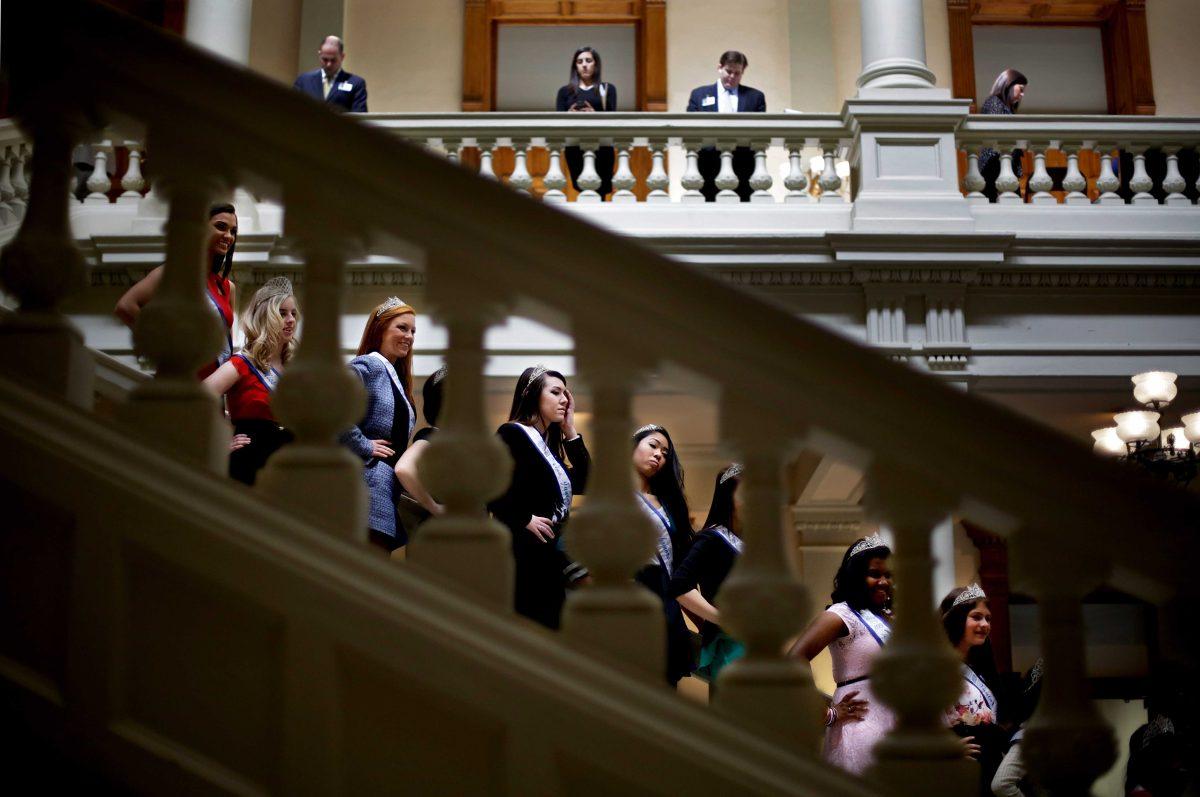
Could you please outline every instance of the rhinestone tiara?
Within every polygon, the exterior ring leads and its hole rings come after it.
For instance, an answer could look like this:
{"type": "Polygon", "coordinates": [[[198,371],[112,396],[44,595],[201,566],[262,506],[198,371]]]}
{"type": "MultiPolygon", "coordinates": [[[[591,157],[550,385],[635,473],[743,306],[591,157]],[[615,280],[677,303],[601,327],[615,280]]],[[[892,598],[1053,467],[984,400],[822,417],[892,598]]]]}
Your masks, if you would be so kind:
{"type": "Polygon", "coordinates": [[[634,433],[635,437],[643,433],[656,432],[666,432],[665,428],[657,424],[647,424],[638,428],[634,433]]]}
{"type": "Polygon", "coordinates": [[[849,556],[852,557],[864,551],[885,547],[887,547],[886,543],[880,535],[876,534],[872,535],[854,544],[850,550],[849,556]]]}
{"type": "Polygon", "coordinates": [[[742,474],[744,470],[742,463],[731,463],[722,473],[719,480],[719,484],[723,484],[732,479],[739,478],[742,474]]]}
{"type": "Polygon", "coordinates": [[[966,587],[954,600],[950,608],[952,610],[958,606],[965,603],[973,603],[987,598],[985,593],[978,583],[973,583],[966,587]]]}
{"type": "Polygon", "coordinates": [[[374,314],[376,319],[380,318],[383,314],[399,307],[407,307],[411,310],[411,306],[401,299],[395,296],[391,296],[379,307],[374,314]]]}
{"type": "Polygon", "coordinates": [[[538,364],[533,367],[525,386],[521,394],[523,398],[527,394],[534,383],[536,379],[548,372],[549,369],[544,364],[538,364]]]}

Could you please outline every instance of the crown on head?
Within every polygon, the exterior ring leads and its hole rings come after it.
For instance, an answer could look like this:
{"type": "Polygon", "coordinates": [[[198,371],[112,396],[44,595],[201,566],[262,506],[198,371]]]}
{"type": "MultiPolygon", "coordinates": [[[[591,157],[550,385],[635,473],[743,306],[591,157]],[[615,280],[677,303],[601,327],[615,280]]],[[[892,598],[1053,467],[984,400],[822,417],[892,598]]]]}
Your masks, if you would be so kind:
{"type": "Polygon", "coordinates": [[[879,548],[886,547],[886,543],[880,535],[876,534],[872,534],[852,546],[849,555],[851,558],[865,551],[879,548]]]}
{"type": "Polygon", "coordinates": [[[988,597],[978,583],[972,583],[963,590],[954,600],[950,608],[951,611],[958,606],[965,603],[974,603],[980,600],[984,600],[988,597]]]}
{"type": "Polygon", "coordinates": [[[411,308],[406,302],[395,296],[391,296],[375,311],[375,318],[378,319],[385,313],[400,307],[407,307],[411,308]]]}
{"type": "Polygon", "coordinates": [[[657,424],[648,424],[636,429],[634,435],[635,437],[643,433],[658,432],[666,433],[665,428],[657,424]]]}
{"type": "Polygon", "coordinates": [[[723,484],[732,479],[739,478],[742,474],[744,470],[742,463],[731,463],[722,473],[719,480],[719,484],[723,484]]]}
{"type": "Polygon", "coordinates": [[[537,379],[547,373],[549,369],[544,364],[537,364],[532,369],[525,386],[522,391],[522,398],[527,394],[534,383],[537,379]]]}

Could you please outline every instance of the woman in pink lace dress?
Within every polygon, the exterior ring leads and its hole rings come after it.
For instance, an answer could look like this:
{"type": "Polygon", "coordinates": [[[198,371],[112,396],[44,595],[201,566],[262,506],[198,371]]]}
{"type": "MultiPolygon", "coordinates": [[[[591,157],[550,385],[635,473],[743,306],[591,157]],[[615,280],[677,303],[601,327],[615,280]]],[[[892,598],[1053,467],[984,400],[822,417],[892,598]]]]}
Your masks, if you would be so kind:
{"type": "Polygon", "coordinates": [[[869,679],[871,663],[890,635],[892,575],[887,563],[891,551],[877,534],[855,542],[846,552],[835,578],[831,604],[808,628],[792,650],[792,654],[812,659],[828,646],[833,662],[833,672],[837,687],[826,715],[824,759],[854,774],[862,774],[873,762],[873,746],[893,727],[893,713],[873,696],[869,679]]]}

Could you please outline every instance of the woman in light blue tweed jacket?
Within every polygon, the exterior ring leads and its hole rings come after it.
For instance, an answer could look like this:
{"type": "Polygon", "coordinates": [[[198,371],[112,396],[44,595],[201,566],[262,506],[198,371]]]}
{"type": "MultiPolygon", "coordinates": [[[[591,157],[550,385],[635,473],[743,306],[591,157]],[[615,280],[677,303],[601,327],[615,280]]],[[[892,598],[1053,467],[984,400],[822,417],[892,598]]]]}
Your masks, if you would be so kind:
{"type": "Polygon", "coordinates": [[[416,331],[415,309],[398,298],[392,297],[371,311],[357,353],[350,366],[362,380],[367,393],[367,411],[357,425],[342,435],[342,442],[364,461],[364,478],[370,494],[369,535],[371,542],[390,552],[407,544],[407,534],[397,518],[396,503],[401,491],[394,469],[412,434],[416,417],[412,393],[412,346],[416,331]]]}

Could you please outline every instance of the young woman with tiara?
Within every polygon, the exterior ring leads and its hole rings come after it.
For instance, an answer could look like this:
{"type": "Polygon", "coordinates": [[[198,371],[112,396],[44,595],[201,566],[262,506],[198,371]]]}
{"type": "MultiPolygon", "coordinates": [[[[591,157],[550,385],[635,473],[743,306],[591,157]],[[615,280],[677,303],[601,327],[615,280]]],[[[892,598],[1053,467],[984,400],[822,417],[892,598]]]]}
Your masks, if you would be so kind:
{"type": "Polygon", "coordinates": [[[511,531],[515,567],[515,611],[551,629],[558,629],[566,586],[585,578],[586,571],[567,557],[562,534],[574,495],[584,493],[590,466],[589,453],[575,426],[575,404],[563,374],[540,365],[524,370],[516,384],[508,422],[500,426],[497,433],[511,453],[514,462],[513,475],[508,491],[489,505],[490,512],[511,531]]]}
{"type": "Polygon", "coordinates": [[[728,664],[741,657],[744,651],[743,645],[724,632],[719,625],[720,617],[717,599],[720,588],[742,551],[737,491],[743,467],[735,462],[718,473],[708,514],[702,530],[697,534],[687,555],[676,566],[671,576],[669,594],[684,608],[704,621],[700,629],[703,644],[695,674],[710,683],[710,696],[715,687],[718,674],[728,664]]]}
{"type": "Polygon", "coordinates": [[[433,498],[420,480],[417,468],[420,458],[429,444],[430,440],[438,430],[436,426],[440,413],[442,402],[444,380],[448,369],[443,365],[426,379],[422,389],[422,412],[427,426],[416,432],[410,444],[400,457],[395,467],[396,476],[408,497],[429,515],[441,515],[445,508],[433,498]]]}
{"type": "Polygon", "coordinates": [[[242,351],[223,364],[204,380],[204,386],[218,396],[224,396],[234,431],[229,464],[229,476],[250,485],[254,484],[258,472],[274,452],[293,439],[291,433],[279,425],[272,412],[270,402],[283,368],[293,358],[298,342],[296,335],[299,316],[291,282],[286,277],[276,277],[264,284],[255,294],[241,319],[244,341],[242,351]]]}
{"type": "Polygon", "coordinates": [[[943,627],[951,644],[962,659],[963,690],[955,704],[946,713],[946,720],[952,730],[964,740],[968,754],[980,763],[979,793],[987,797],[991,795],[991,782],[1006,750],[1009,735],[999,724],[999,703],[995,691],[999,680],[990,639],[991,614],[986,594],[978,584],[952,589],[939,604],[943,627]]]}
{"type": "Polygon", "coordinates": [[[891,550],[877,534],[856,541],[845,553],[834,580],[830,607],[813,621],[792,649],[792,655],[803,656],[810,661],[828,646],[837,687],[825,717],[826,731],[823,753],[826,760],[860,776],[873,762],[873,747],[894,725],[893,713],[873,696],[869,676],[872,661],[887,641],[891,633],[892,575],[887,562],[891,550]]]}
{"type": "Polygon", "coordinates": [[[634,434],[633,466],[638,480],[638,504],[651,520],[658,534],[656,552],[649,562],[638,571],[635,579],[662,600],[666,624],[666,679],[673,687],[694,669],[690,635],[678,602],[670,593],[670,583],[677,564],[682,562],[690,547],[693,535],[684,488],[684,472],[666,428],[656,424],[640,427],[634,434]]]}
{"type": "MultiPolygon", "coordinates": [[[[233,356],[232,333],[235,302],[234,284],[228,277],[231,270],[238,231],[238,222],[234,206],[226,203],[211,205],[209,210],[208,269],[205,286],[206,301],[218,315],[223,326],[224,344],[216,359],[204,365],[196,375],[203,381],[233,356]]],[[[157,266],[125,292],[115,306],[114,312],[125,325],[133,329],[142,308],[152,300],[163,277],[163,266],[157,266]]]]}
{"type": "Polygon", "coordinates": [[[342,434],[342,441],[365,462],[363,474],[369,493],[369,540],[391,553],[407,543],[405,528],[397,521],[396,504],[400,490],[394,470],[399,457],[407,447],[416,419],[412,394],[412,363],[416,324],[415,310],[399,298],[391,297],[370,312],[355,358],[351,360],[350,366],[363,382],[367,395],[366,412],[358,424],[342,434]]]}

